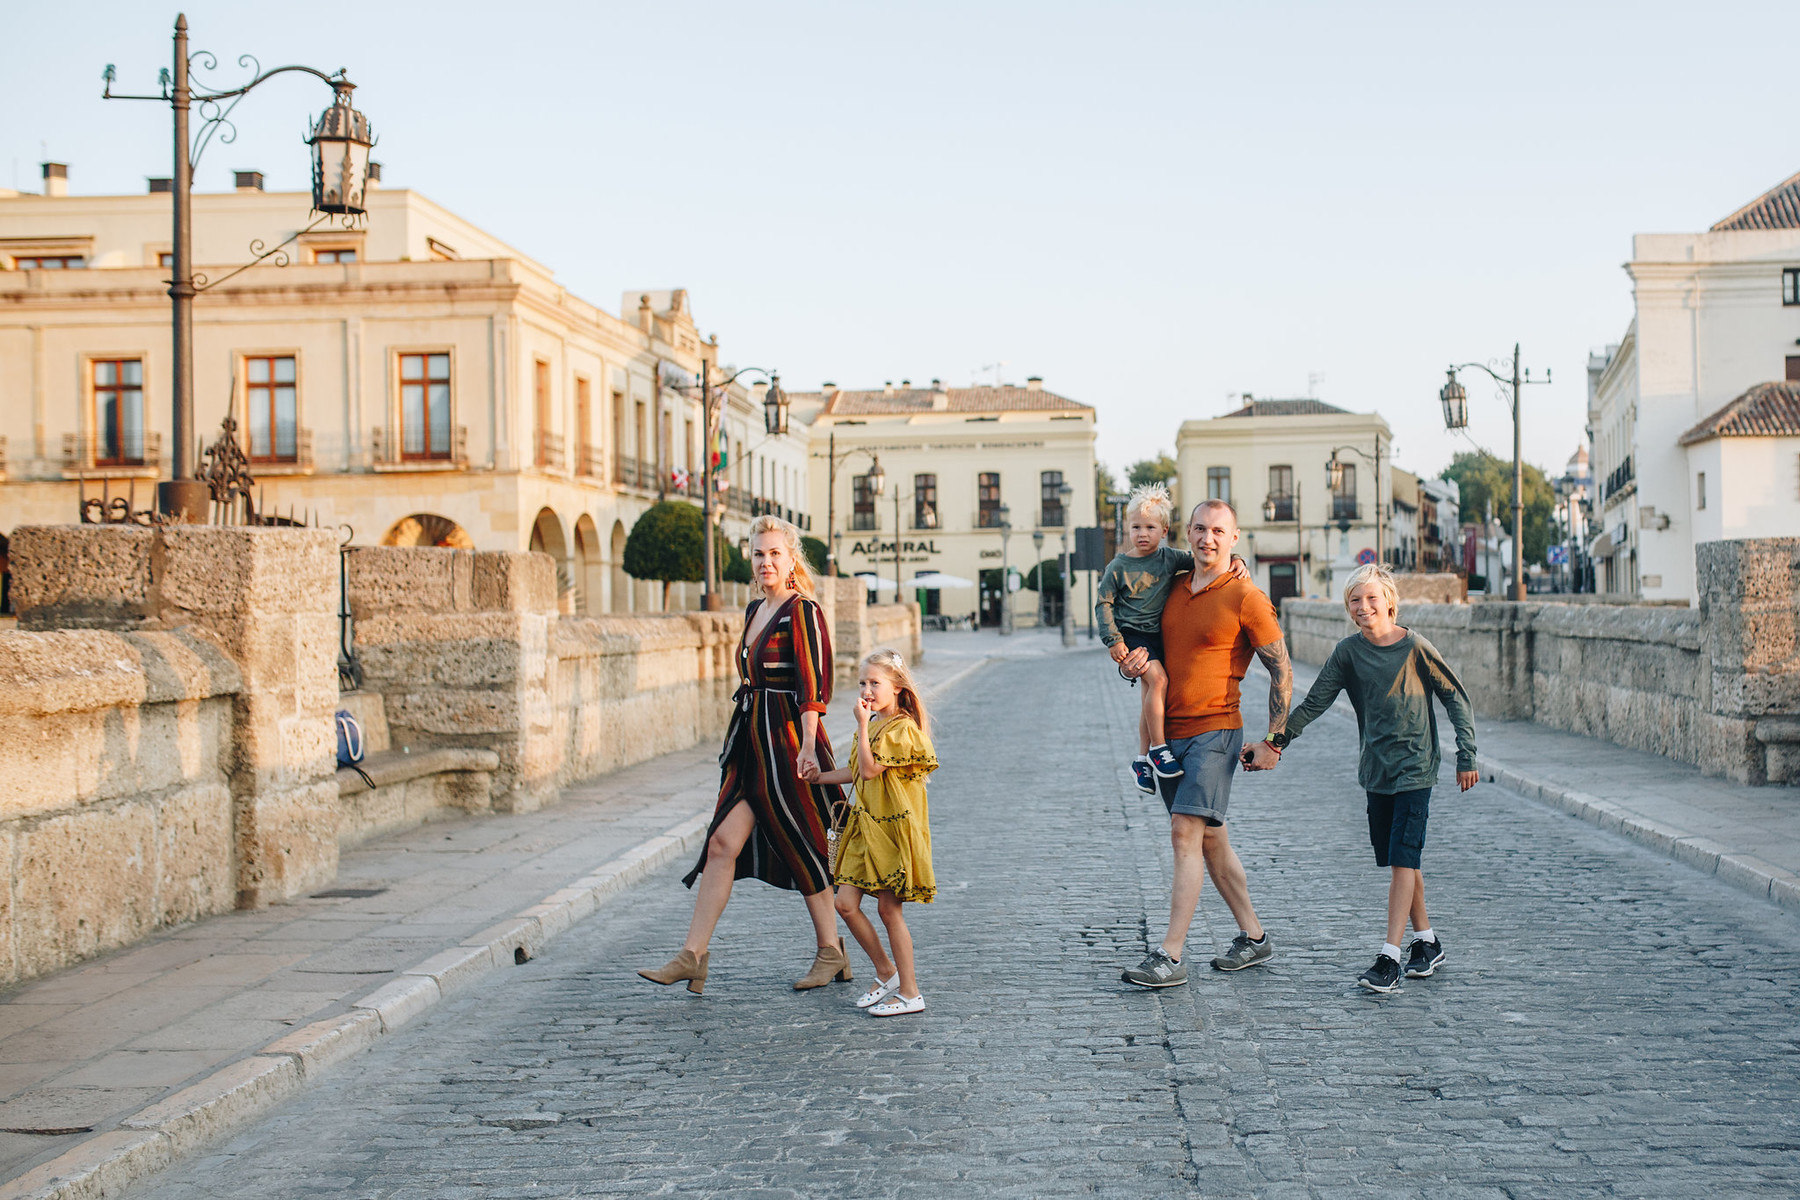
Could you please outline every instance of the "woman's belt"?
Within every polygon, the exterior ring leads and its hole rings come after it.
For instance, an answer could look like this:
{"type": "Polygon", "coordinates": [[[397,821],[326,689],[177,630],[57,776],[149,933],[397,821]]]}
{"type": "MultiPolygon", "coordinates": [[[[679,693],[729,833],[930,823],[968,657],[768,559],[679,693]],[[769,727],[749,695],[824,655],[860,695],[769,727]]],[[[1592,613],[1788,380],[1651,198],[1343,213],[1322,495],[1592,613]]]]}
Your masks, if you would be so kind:
{"type": "Polygon", "coordinates": [[[733,699],[739,706],[741,711],[748,712],[751,706],[752,696],[756,693],[763,693],[793,696],[798,696],[798,691],[791,689],[780,689],[753,685],[746,683],[741,685],[734,694],[733,699]]]}

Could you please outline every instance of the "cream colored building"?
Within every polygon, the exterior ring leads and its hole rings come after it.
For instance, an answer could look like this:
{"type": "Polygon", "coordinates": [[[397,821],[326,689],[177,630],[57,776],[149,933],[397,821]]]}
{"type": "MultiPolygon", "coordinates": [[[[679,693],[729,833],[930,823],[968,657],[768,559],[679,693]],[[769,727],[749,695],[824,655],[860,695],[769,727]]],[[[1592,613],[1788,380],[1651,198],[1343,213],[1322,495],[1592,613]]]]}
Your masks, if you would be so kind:
{"type": "Polygon", "coordinates": [[[1800,175],[1795,175],[1701,233],[1636,235],[1627,269],[1633,284],[1634,315],[1621,340],[1590,359],[1588,421],[1595,493],[1588,551],[1594,559],[1597,589],[1654,599],[1698,601],[1694,548],[1703,541],[1791,535],[1800,525],[1800,426],[1791,396],[1800,389],[1800,175]]]}
{"type": "Polygon", "coordinates": [[[1248,400],[1240,409],[1216,418],[1183,422],[1177,435],[1176,454],[1184,507],[1212,497],[1233,503],[1245,536],[1240,551],[1253,565],[1256,582],[1273,598],[1335,594],[1334,575],[1343,576],[1365,551],[1372,561],[1377,549],[1377,527],[1388,511],[1391,431],[1379,414],[1349,412],[1314,399],[1248,400]],[[1327,466],[1335,451],[1342,467],[1336,490],[1331,489],[1327,466]],[[1265,517],[1266,500],[1274,500],[1274,520],[1265,517]]]}
{"type": "MultiPolygon", "coordinates": [[[[265,263],[225,279],[237,265],[309,224],[309,195],[262,192],[259,177],[246,172],[238,192],[194,196],[194,248],[198,272],[218,282],[195,300],[195,401],[198,432],[211,443],[229,411],[239,422],[266,512],[305,514],[326,526],[350,525],[361,544],[451,544],[503,550],[544,549],[558,560],[568,606],[585,611],[647,610],[661,604],[661,585],[628,580],[621,565],[626,536],[639,514],[663,495],[699,495],[703,432],[695,378],[704,358],[722,376],[718,343],[701,339],[685,291],[628,291],[616,316],[566,291],[548,268],[412,190],[371,190],[367,218],[354,230],[323,226],[291,243],[286,268],[265,263]]],[[[79,493],[132,494],[143,509],[170,468],[169,193],[78,197],[55,185],[46,196],[0,193],[0,536],[20,524],[76,521],[79,493]]],[[[758,392],[734,385],[727,400],[724,536],[739,541],[754,510],[774,509],[809,524],[806,430],[766,438],[758,392]]],[[[676,587],[673,605],[696,606],[698,586],[676,587]]]]}
{"type": "MultiPolygon", "coordinates": [[[[937,381],[918,389],[907,381],[873,390],[847,390],[828,383],[819,393],[794,393],[794,412],[812,415],[811,489],[813,514],[823,532],[828,511],[834,520],[830,533],[841,574],[869,574],[881,581],[882,598],[892,598],[898,532],[902,597],[922,601],[926,614],[966,615],[980,611],[984,623],[998,623],[998,573],[1004,564],[1024,576],[1035,562],[1058,557],[1066,534],[1072,552],[1075,527],[1095,525],[1094,465],[1095,409],[1049,391],[1034,377],[1023,386],[948,388],[937,381]],[[921,591],[912,581],[930,571],[954,577],[968,584],[921,591]],[[867,485],[872,459],[879,457],[885,478],[885,494],[874,496],[867,485]],[[1001,506],[1005,504],[1012,532],[1002,539],[1001,506]],[[992,571],[987,597],[977,587],[984,571],[992,571]],[[1058,491],[1065,483],[1074,490],[1065,506],[1058,491]],[[1033,534],[1043,534],[1042,550],[1035,549],[1033,534]]],[[[1025,589],[1011,595],[1017,624],[1035,621],[1037,595],[1025,589]]],[[[1088,624],[1085,576],[1076,576],[1073,608],[1077,625],[1088,624]]]]}

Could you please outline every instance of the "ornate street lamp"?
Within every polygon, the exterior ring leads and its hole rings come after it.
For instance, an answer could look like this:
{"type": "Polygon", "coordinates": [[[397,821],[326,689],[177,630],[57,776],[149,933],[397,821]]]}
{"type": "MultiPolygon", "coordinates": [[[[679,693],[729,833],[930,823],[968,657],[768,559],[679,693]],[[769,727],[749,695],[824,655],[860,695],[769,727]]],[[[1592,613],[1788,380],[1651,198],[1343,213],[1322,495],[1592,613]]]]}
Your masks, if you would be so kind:
{"type": "Polygon", "coordinates": [[[999,525],[1002,541],[1002,575],[1000,587],[1001,616],[1000,633],[1009,636],[1013,631],[1013,623],[1010,584],[1010,564],[1008,546],[1012,526],[1010,520],[1010,506],[1002,502],[998,508],[999,525]]]}
{"type": "Polygon", "coordinates": [[[1069,543],[1070,509],[1074,492],[1073,486],[1065,482],[1059,487],[1058,492],[1063,518],[1061,566],[1063,610],[1062,615],[1062,641],[1065,646],[1075,645],[1070,587],[1070,547],[1069,543]]]}
{"type": "Polygon", "coordinates": [[[878,456],[871,454],[871,466],[868,476],[873,494],[879,497],[885,493],[886,475],[879,462],[878,456]]]}
{"type": "Polygon", "coordinates": [[[1455,377],[1460,369],[1478,369],[1485,372],[1507,391],[1514,425],[1512,508],[1513,560],[1512,600],[1523,601],[1526,597],[1526,585],[1523,568],[1523,507],[1521,387],[1535,383],[1547,384],[1551,383],[1551,371],[1546,369],[1542,380],[1530,380],[1529,369],[1520,372],[1520,345],[1516,343],[1510,363],[1510,375],[1505,373],[1508,363],[1499,359],[1492,366],[1479,363],[1467,363],[1448,367],[1448,381],[1439,392],[1447,429],[1461,429],[1467,426],[1467,403],[1465,390],[1455,377]]]}
{"type": "Polygon", "coordinates": [[[779,386],[779,374],[773,373],[764,397],[765,421],[765,432],[771,436],[785,435],[788,431],[789,397],[779,386]]]}
{"type": "Polygon", "coordinates": [[[345,79],[331,81],[335,91],[334,103],[322,113],[307,142],[313,149],[313,208],[319,212],[353,215],[363,215],[371,149],[374,143],[368,119],[352,106],[350,94],[355,86],[345,79]]]}
{"type": "Polygon", "coordinates": [[[1450,368],[1447,373],[1448,377],[1447,381],[1440,391],[1440,399],[1443,409],[1446,428],[1452,430],[1466,428],[1468,423],[1466,390],[1456,378],[1456,368],[1450,368]]]}
{"type": "MultiPolygon", "coordinates": [[[[766,375],[770,378],[772,392],[779,373],[756,367],[741,367],[716,385],[711,377],[712,359],[703,355],[700,376],[695,384],[664,383],[662,375],[662,363],[658,364],[657,384],[686,394],[698,387],[702,409],[703,448],[702,465],[703,579],[702,608],[706,611],[722,610],[722,598],[718,590],[715,531],[715,513],[714,450],[717,444],[730,385],[743,375],[753,373],[766,375]]],[[[785,433],[785,398],[782,402],[783,429],[785,433]]],[[[716,336],[711,344],[716,354],[716,336]]]]}

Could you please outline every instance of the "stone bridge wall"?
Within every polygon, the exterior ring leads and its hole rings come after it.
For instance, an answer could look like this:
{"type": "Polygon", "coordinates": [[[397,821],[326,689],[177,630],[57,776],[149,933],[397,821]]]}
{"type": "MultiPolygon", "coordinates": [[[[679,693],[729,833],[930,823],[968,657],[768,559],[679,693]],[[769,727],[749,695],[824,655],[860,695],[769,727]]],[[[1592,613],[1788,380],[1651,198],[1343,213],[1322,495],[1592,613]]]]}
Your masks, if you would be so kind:
{"type": "MultiPolygon", "coordinates": [[[[1480,716],[1526,720],[1660,754],[1745,783],[1800,783],[1800,641],[1796,640],[1795,614],[1800,605],[1800,539],[1757,539],[1702,544],[1696,557],[1702,586],[1699,608],[1489,601],[1474,605],[1401,602],[1400,621],[1435,644],[1461,677],[1480,716]]],[[[1321,663],[1339,639],[1355,632],[1340,602],[1288,599],[1281,609],[1291,653],[1298,661],[1321,663]]]]}

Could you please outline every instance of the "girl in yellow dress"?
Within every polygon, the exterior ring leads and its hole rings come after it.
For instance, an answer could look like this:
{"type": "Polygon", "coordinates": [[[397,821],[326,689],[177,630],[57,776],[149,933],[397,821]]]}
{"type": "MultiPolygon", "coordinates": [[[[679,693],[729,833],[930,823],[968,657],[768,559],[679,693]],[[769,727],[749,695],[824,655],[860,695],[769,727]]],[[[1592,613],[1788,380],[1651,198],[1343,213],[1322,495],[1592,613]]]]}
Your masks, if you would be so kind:
{"type": "Polygon", "coordinates": [[[855,1002],[875,1017],[922,1012],[924,1001],[915,976],[912,939],[903,915],[904,902],[931,903],[936,892],[931,863],[926,778],[937,766],[922,698],[903,658],[890,649],[868,655],[860,669],[856,744],[849,766],[817,775],[819,783],[853,783],[855,800],[842,831],[835,875],[837,909],[876,969],[877,984],[855,1002]],[[862,898],[873,892],[893,955],[884,950],[877,930],[861,909],[862,898]]]}

